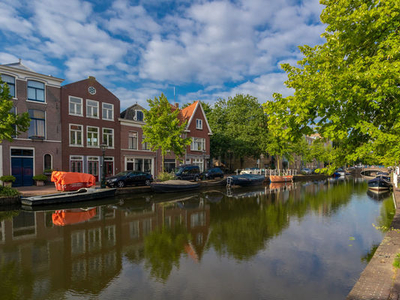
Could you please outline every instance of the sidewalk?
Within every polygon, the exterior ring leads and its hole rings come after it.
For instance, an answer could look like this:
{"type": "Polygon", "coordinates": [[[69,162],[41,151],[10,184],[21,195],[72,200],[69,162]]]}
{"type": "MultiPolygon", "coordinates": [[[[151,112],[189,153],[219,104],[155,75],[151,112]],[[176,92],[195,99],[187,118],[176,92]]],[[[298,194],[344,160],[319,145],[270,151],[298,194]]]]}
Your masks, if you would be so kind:
{"type": "Polygon", "coordinates": [[[375,253],[373,257],[361,274],[359,279],[349,294],[346,299],[351,300],[371,299],[378,300],[395,300],[400,299],[400,269],[394,268],[393,265],[394,259],[400,252],[400,189],[394,187],[393,194],[394,200],[396,204],[396,211],[390,228],[375,253]]]}

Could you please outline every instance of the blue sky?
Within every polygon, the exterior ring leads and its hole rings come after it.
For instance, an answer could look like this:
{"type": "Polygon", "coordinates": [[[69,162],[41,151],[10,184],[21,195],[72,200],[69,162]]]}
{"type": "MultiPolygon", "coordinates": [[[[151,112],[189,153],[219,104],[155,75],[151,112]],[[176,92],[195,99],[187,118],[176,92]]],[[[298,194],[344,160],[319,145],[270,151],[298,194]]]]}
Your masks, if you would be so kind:
{"type": "Polygon", "coordinates": [[[126,0],[104,1],[56,0],[0,0],[0,64],[12,63],[22,59],[22,63],[39,73],[48,74],[65,79],[66,84],[93,76],[121,100],[121,110],[137,102],[147,108],[147,100],[164,93],[170,101],[174,102],[174,86],[176,91],[175,100],[181,104],[198,100],[214,103],[218,98],[229,98],[241,93],[258,97],[260,104],[271,99],[274,92],[290,95],[291,91],[285,88],[284,82],[287,78],[280,68],[280,64],[286,62],[294,64],[301,58],[297,45],[313,45],[324,43],[320,36],[326,27],[320,23],[319,17],[323,7],[318,0],[236,0],[232,1],[182,0],[173,1],[159,0],[130,1],[126,0]]]}

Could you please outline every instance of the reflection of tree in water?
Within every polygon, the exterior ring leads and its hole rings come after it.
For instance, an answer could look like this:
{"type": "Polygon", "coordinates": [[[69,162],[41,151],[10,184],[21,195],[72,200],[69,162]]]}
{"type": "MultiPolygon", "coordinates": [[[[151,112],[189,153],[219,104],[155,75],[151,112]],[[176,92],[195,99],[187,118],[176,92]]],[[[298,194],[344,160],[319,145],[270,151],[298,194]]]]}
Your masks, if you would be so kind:
{"type": "Polygon", "coordinates": [[[150,270],[150,275],[157,280],[166,281],[174,266],[179,269],[179,260],[181,255],[184,251],[184,247],[190,239],[190,235],[184,226],[178,226],[174,228],[164,227],[162,229],[151,232],[145,239],[145,267],[150,270]]]}
{"type": "Polygon", "coordinates": [[[10,219],[14,217],[19,215],[20,212],[18,211],[3,211],[1,212],[0,213],[0,222],[4,220],[10,219]]]}
{"type": "Polygon", "coordinates": [[[361,261],[364,262],[369,263],[376,251],[379,246],[379,244],[374,244],[373,246],[372,244],[370,251],[368,253],[361,257],[361,261]]]}
{"type": "Polygon", "coordinates": [[[0,261],[0,299],[8,300],[19,299],[28,299],[32,298],[33,287],[34,277],[31,271],[26,269],[22,269],[14,262],[8,262],[0,261]]]}
{"type": "Polygon", "coordinates": [[[384,200],[381,206],[380,211],[380,215],[377,221],[377,225],[379,229],[383,232],[386,232],[390,227],[395,213],[395,209],[393,201],[391,198],[387,198],[389,199],[384,200]]]}
{"type": "Polygon", "coordinates": [[[259,251],[265,248],[265,244],[270,238],[280,235],[283,230],[289,226],[291,216],[301,219],[311,211],[324,216],[329,216],[336,212],[340,207],[348,203],[355,188],[360,189],[359,187],[352,184],[335,184],[313,193],[311,192],[298,193],[298,190],[292,190],[287,201],[282,201],[278,198],[274,201],[270,201],[276,197],[268,194],[259,197],[259,201],[254,197],[235,200],[228,198],[218,204],[212,207],[212,213],[211,224],[212,231],[209,238],[208,247],[212,247],[221,255],[228,254],[238,260],[248,260],[259,251]]]}

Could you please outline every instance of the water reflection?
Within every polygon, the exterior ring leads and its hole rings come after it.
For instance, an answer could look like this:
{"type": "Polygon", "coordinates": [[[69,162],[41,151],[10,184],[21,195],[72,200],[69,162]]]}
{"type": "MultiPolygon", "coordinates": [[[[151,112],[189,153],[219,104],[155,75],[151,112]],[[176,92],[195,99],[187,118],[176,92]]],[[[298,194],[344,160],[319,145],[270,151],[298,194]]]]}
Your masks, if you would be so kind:
{"type": "MultiPolygon", "coordinates": [[[[348,239],[351,229],[347,219],[336,219],[347,209],[354,209],[352,204],[366,197],[366,182],[349,179],[337,180],[263,186],[251,189],[214,189],[200,193],[168,195],[151,194],[121,199],[110,204],[96,207],[30,212],[24,211],[0,212],[0,299],[27,299],[50,298],[55,295],[68,293],[69,297],[88,297],[112,294],[118,298],[130,298],[134,295],[152,299],[154,289],[148,280],[161,284],[159,298],[177,298],[180,294],[180,286],[185,281],[188,287],[186,298],[193,298],[199,289],[204,289],[205,298],[212,298],[216,290],[206,288],[208,280],[216,281],[220,298],[228,298],[232,289],[237,293],[236,299],[248,294],[252,298],[259,298],[262,290],[262,298],[276,297],[285,298],[286,293],[296,294],[297,282],[316,281],[329,292],[333,274],[316,276],[324,264],[329,264],[329,259],[318,257],[320,250],[312,254],[314,262],[300,266],[305,280],[294,279],[285,269],[297,254],[303,257],[304,264],[309,258],[298,243],[302,240],[312,245],[321,239],[321,234],[312,233],[322,227],[317,221],[323,219],[340,229],[348,239]],[[266,292],[261,285],[245,291],[239,287],[224,287],[223,281],[231,278],[233,270],[247,263],[253,265],[256,260],[264,275],[254,273],[257,268],[253,267],[241,275],[253,280],[253,284],[262,278],[273,281],[279,280],[287,286],[288,291],[275,284],[266,292]],[[208,278],[208,273],[195,265],[219,273],[218,277],[208,278]],[[279,243],[291,245],[283,251],[277,251],[279,243]],[[285,257],[285,250],[290,250],[290,257],[285,257]],[[121,284],[127,294],[120,294],[121,284]],[[142,283],[135,285],[132,276],[142,283]],[[194,269],[200,277],[194,277],[194,269]]],[[[356,255],[364,265],[376,241],[371,239],[374,228],[357,233],[352,251],[343,251],[343,245],[330,245],[331,235],[314,246],[316,250],[322,247],[335,247],[342,250],[341,255],[345,266],[356,255]]],[[[379,206],[379,213],[373,216],[378,228],[390,225],[393,214],[393,205],[390,198],[381,202],[363,201],[363,208],[379,206]]],[[[334,283],[336,293],[343,298],[349,288],[349,284],[339,287],[334,283]]],[[[297,299],[310,299],[314,295],[309,291],[303,296],[297,294],[297,299]]],[[[332,267],[331,273],[338,272],[337,278],[344,275],[332,267]]],[[[356,265],[354,272],[362,271],[362,265],[356,265]]],[[[294,273],[298,272],[295,264],[290,267],[294,273]]],[[[306,285],[310,291],[314,287],[306,285]]]]}

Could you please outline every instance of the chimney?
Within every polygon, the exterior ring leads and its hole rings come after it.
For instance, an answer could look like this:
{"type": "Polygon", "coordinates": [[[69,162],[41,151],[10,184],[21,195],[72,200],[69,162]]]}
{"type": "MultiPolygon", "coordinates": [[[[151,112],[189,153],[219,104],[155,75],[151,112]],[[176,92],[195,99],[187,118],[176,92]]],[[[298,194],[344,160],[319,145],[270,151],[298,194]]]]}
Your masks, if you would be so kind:
{"type": "Polygon", "coordinates": [[[179,103],[176,102],[175,104],[175,108],[179,109],[179,103]]]}

